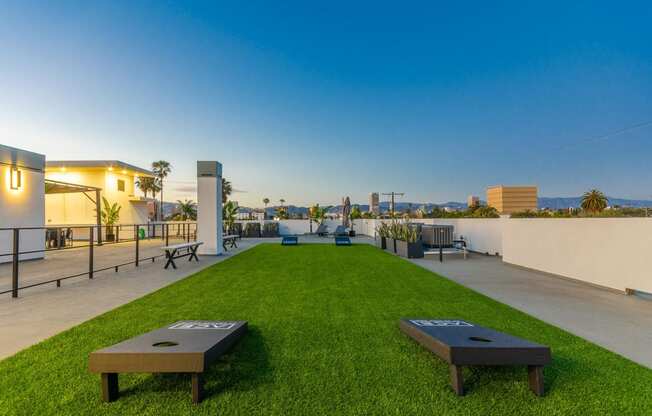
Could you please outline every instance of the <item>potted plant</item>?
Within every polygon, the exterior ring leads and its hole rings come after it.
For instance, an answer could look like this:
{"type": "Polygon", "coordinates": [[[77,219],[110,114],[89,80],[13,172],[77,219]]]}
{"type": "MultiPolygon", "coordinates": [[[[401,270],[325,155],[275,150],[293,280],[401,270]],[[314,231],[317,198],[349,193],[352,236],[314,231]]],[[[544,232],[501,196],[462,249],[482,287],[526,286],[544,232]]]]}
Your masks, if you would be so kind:
{"type": "Polygon", "coordinates": [[[391,224],[389,226],[389,238],[387,244],[387,250],[396,254],[397,250],[396,241],[400,238],[401,232],[401,225],[396,220],[392,220],[391,224]]]}
{"type": "Polygon", "coordinates": [[[417,229],[408,223],[404,223],[399,226],[399,239],[396,240],[396,249],[399,256],[407,258],[420,258],[424,257],[423,244],[418,235],[417,229]]]}
{"type": "Polygon", "coordinates": [[[232,228],[237,216],[237,213],[239,208],[233,201],[229,201],[224,204],[222,214],[225,228],[227,234],[231,234],[232,228]]]}
{"type": "Polygon", "coordinates": [[[106,235],[105,239],[110,242],[115,241],[115,237],[114,230],[113,226],[119,221],[119,217],[121,206],[116,203],[110,204],[108,200],[104,197],[102,197],[104,207],[101,213],[101,218],[106,226],[106,235]]]}
{"type": "Polygon", "coordinates": [[[389,235],[389,228],[386,223],[382,222],[376,227],[376,232],[377,236],[376,241],[376,245],[381,249],[385,250],[387,247],[387,242],[389,235]]]}

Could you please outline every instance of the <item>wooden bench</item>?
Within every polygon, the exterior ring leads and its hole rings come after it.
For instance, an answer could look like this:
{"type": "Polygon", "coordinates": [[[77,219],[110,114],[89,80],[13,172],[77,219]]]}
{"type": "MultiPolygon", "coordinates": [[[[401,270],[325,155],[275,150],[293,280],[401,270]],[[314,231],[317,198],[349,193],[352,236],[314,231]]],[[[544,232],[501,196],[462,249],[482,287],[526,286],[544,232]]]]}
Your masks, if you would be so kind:
{"type": "Polygon", "coordinates": [[[535,343],[490,329],[482,327],[466,321],[457,319],[401,319],[399,325],[401,331],[438,356],[449,364],[451,381],[451,386],[457,395],[464,395],[462,367],[470,365],[496,366],[517,365],[526,365],[528,369],[529,388],[538,396],[544,395],[543,366],[551,362],[551,353],[549,347],[535,343]]]}
{"type": "Polygon", "coordinates": [[[197,261],[199,261],[198,257],[196,253],[198,248],[204,242],[191,242],[174,245],[166,246],[161,249],[165,251],[165,256],[167,260],[164,268],[167,269],[171,264],[174,269],[178,268],[177,267],[173,260],[184,257],[190,256],[188,261],[192,261],[193,257],[197,261]],[[184,249],[187,251],[184,253],[180,253],[180,251],[184,251],[184,249]]]}
{"type": "Polygon", "coordinates": [[[224,235],[223,238],[223,247],[225,251],[228,251],[227,247],[227,243],[230,243],[229,247],[232,248],[237,248],[236,240],[240,237],[239,236],[234,234],[229,234],[231,235],[224,235]]]}
{"type": "Polygon", "coordinates": [[[110,402],[116,400],[119,396],[118,373],[191,373],[192,403],[199,403],[203,397],[203,374],[208,368],[210,364],[226,352],[234,344],[247,333],[247,321],[180,321],[163,328],[149,332],[114,345],[91,353],[89,359],[89,371],[101,374],[101,389],[103,401],[110,402]]]}

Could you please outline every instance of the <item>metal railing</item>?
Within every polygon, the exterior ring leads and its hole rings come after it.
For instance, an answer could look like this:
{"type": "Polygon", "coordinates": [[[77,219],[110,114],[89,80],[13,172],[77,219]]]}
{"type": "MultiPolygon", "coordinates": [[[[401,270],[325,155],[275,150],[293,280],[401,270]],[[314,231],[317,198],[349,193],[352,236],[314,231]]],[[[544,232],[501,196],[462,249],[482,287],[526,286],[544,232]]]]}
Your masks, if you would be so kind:
{"type": "Polygon", "coordinates": [[[133,264],[137,268],[140,262],[150,260],[154,262],[157,258],[164,257],[164,254],[140,258],[140,241],[145,240],[151,240],[160,239],[167,247],[171,238],[182,239],[188,242],[196,240],[197,226],[196,222],[155,222],[142,224],[117,224],[112,226],[102,225],[64,225],[37,227],[0,228],[0,234],[10,231],[12,252],[0,253],[0,260],[7,257],[11,257],[11,289],[0,291],[0,295],[11,293],[13,298],[17,297],[20,290],[42,285],[56,283],[56,287],[61,287],[61,281],[87,275],[89,279],[93,279],[95,273],[113,269],[117,272],[121,267],[133,264]],[[20,262],[32,259],[23,257],[35,254],[66,250],[80,250],[88,249],[88,270],[80,273],[53,278],[43,281],[20,286],[19,276],[20,270],[20,262]],[[134,246],[133,260],[95,269],[95,251],[98,247],[132,242],[134,246]],[[37,233],[36,239],[40,230],[44,233],[44,248],[20,251],[21,235],[37,233]]]}

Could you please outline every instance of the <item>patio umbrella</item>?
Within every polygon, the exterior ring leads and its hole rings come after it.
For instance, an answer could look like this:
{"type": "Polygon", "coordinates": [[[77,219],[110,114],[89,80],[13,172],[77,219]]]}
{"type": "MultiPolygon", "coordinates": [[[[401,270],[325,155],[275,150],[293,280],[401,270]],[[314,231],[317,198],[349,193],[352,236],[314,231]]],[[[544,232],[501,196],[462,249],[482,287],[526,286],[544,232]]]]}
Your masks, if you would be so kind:
{"type": "Polygon", "coordinates": [[[342,219],[342,225],[347,228],[351,227],[350,226],[350,222],[349,219],[351,211],[351,206],[350,199],[347,195],[347,197],[343,198],[342,219]]]}

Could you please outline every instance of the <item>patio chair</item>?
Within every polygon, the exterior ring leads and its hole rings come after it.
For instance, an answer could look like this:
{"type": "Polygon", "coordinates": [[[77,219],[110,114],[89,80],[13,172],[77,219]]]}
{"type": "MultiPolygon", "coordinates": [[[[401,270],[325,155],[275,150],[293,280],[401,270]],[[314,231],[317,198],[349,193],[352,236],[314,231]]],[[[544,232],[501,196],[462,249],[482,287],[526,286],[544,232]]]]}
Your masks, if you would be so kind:
{"type": "Polygon", "coordinates": [[[316,231],[316,234],[319,236],[326,236],[328,233],[328,228],[326,224],[322,223],[322,225],[321,223],[316,231]]]}

